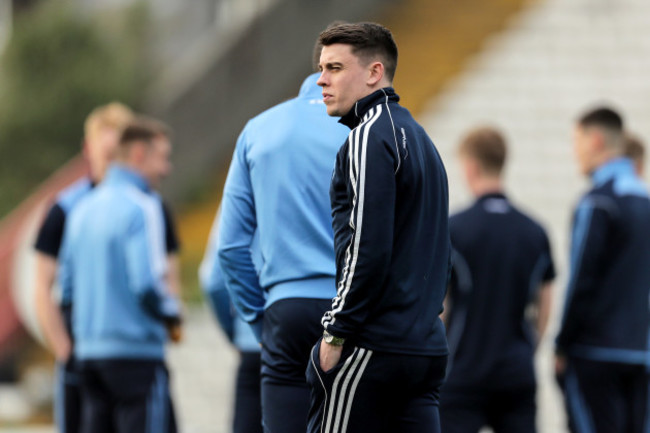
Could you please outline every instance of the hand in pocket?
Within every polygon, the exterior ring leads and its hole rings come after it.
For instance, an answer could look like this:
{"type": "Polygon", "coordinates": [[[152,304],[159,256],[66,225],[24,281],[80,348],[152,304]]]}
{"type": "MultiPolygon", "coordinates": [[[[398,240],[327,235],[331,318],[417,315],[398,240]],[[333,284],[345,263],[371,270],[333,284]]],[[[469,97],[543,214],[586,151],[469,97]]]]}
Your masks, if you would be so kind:
{"type": "Polygon", "coordinates": [[[340,360],[343,348],[343,346],[337,346],[325,343],[323,340],[320,345],[319,356],[319,361],[321,369],[325,372],[328,372],[336,366],[340,360]]]}

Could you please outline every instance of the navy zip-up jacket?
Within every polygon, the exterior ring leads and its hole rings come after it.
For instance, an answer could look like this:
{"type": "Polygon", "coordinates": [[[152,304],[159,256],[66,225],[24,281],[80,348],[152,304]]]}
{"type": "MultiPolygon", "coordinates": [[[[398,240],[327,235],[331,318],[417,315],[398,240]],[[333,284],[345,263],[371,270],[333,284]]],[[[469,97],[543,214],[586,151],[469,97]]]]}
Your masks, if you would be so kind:
{"type": "Polygon", "coordinates": [[[450,218],[453,269],[449,289],[450,308],[447,308],[447,333],[450,350],[446,390],[452,387],[470,389],[487,388],[500,390],[535,386],[533,361],[536,336],[530,322],[526,317],[527,308],[539,294],[541,287],[555,278],[555,272],[546,231],[534,220],[519,210],[501,193],[489,193],[478,198],[473,205],[450,218]]]}
{"type": "Polygon", "coordinates": [[[337,295],[333,301],[332,309],[325,314],[322,320],[323,327],[334,336],[346,338],[361,347],[384,352],[420,355],[447,355],[447,346],[444,328],[439,318],[448,278],[450,247],[448,223],[448,189],[446,172],[438,152],[422,127],[416,123],[409,112],[398,104],[399,98],[392,88],[383,88],[361,99],[340,121],[353,130],[338,153],[330,189],[337,268],[337,295]]]}
{"type": "Polygon", "coordinates": [[[580,201],[574,216],[571,253],[571,271],[561,329],[557,339],[558,352],[577,357],[606,362],[618,362],[650,366],[650,310],[649,306],[650,280],[650,201],[646,187],[636,175],[630,159],[620,158],[604,164],[592,174],[594,186],[580,201]]]}

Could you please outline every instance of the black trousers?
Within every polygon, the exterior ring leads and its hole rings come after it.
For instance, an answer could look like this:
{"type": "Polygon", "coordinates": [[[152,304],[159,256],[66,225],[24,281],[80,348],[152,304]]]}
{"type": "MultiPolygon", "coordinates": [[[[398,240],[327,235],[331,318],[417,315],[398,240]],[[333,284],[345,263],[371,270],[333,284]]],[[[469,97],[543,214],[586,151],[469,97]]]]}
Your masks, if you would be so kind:
{"type": "Polygon", "coordinates": [[[439,392],[445,376],[447,357],[415,356],[377,352],[345,344],[339,364],[327,372],[321,369],[319,361],[320,340],[312,350],[310,366],[306,369],[307,379],[311,387],[311,405],[309,415],[308,433],[440,433],[439,404],[439,392]]]}
{"type": "Polygon", "coordinates": [[[144,360],[95,360],[81,362],[79,366],[81,382],[81,394],[83,401],[81,424],[81,433],[176,433],[177,428],[169,391],[169,381],[167,369],[162,361],[144,360]]]}
{"type": "Polygon", "coordinates": [[[570,428],[573,433],[636,433],[647,432],[650,427],[650,408],[648,404],[649,373],[644,365],[627,364],[595,361],[570,357],[568,361],[567,370],[560,382],[564,392],[570,428]]]}
{"type": "Polygon", "coordinates": [[[532,385],[515,388],[492,389],[470,388],[451,388],[446,385],[442,388],[440,409],[442,432],[447,433],[478,433],[483,426],[490,426],[495,433],[536,433],[536,386],[532,385]]]}
{"type": "MultiPolygon", "coordinates": [[[[72,352],[69,358],[65,363],[57,363],[56,371],[54,409],[55,421],[60,433],[78,433],[80,430],[80,425],[82,409],[82,400],[80,394],[80,374],[78,370],[79,365],[72,352]]],[[[71,307],[61,307],[61,312],[68,336],[72,336],[72,311],[71,307]]]]}
{"type": "Polygon", "coordinates": [[[54,404],[54,414],[57,427],[61,433],[79,433],[81,414],[80,380],[77,363],[72,355],[66,363],[58,363],[56,367],[55,393],[54,404]]]}
{"type": "Polygon", "coordinates": [[[309,359],[310,351],[314,343],[322,334],[323,330],[320,321],[324,313],[331,308],[331,299],[313,299],[293,298],[276,301],[265,311],[262,341],[262,365],[261,374],[262,396],[262,419],[265,433],[305,433],[307,426],[307,416],[309,409],[310,391],[305,378],[305,372],[309,359]]]}
{"type": "Polygon", "coordinates": [[[261,358],[259,352],[248,352],[244,351],[240,353],[240,362],[237,373],[235,396],[235,401],[233,425],[233,433],[262,433],[261,398],[260,370],[261,366],[261,358]]]}

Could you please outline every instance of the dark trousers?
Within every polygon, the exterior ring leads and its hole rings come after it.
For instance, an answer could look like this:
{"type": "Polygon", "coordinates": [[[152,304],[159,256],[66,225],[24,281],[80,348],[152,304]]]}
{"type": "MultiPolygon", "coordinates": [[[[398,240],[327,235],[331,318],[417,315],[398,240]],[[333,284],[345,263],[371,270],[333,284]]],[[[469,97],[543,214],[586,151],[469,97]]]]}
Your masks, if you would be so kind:
{"type": "Polygon", "coordinates": [[[78,433],[80,424],[81,414],[80,380],[75,361],[72,356],[65,364],[61,363],[57,364],[56,371],[55,393],[54,406],[55,421],[60,433],[78,433]]]}
{"type": "Polygon", "coordinates": [[[163,361],[135,360],[98,360],[81,362],[79,369],[81,376],[81,395],[84,403],[82,408],[81,433],[176,433],[176,423],[169,392],[168,373],[163,361]]]}
{"type": "Polygon", "coordinates": [[[532,385],[520,388],[494,390],[474,388],[455,388],[446,386],[442,387],[440,408],[442,432],[447,433],[478,433],[483,426],[490,426],[495,433],[536,433],[536,425],[535,421],[536,413],[536,387],[532,385]]]}
{"type": "Polygon", "coordinates": [[[326,372],[321,369],[319,361],[320,340],[312,350],[310,365],[307,370],[307,379],[311,387],[311,402],[308,433],[440,433],[439,404],[439,391],[445,376],[447,357],[415,356],[377,352],[345,344],[339,364],[326,372]]]}
{"type": "Polygon", "coordinates": [[[305,377],[305,372],[309,359],[310,351],[314,343],[321,336],[323,331],[320,321],[324,313],[331,308],[331,299],[286,299],[275,302],[265,311],[263,332],[261,381],[262,387],[262,419],[265,433],[305,433],[307,426],[307,416],[309,408],[310,392],[305,377]]]}
{"type": "Polygon", "coordinates": [[[570,428],[573,433],[639,433],[649,431],[650,425],[648,399],[649,375],[645,366],[639,365],[604,362],[569,358],[566,372],[560,383],[564,391],[570,428]]]}
{"type": "Polygon", "coordinates": [[[262,433],[261,398],[261,390],[260,377],[261,361],[259,352],[240,352],[240,362],[237,373],[235,396],[235,403],[233,425],[233,433],[262,433]]]}

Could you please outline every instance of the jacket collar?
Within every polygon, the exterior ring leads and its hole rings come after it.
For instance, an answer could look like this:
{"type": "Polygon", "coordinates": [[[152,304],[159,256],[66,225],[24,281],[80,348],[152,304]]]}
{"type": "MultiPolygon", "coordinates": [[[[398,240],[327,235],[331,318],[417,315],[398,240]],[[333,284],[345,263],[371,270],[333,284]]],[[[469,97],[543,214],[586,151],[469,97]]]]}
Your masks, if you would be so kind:
{"type": "Polygon", "coordinates": [[[106,184],[126,183],[135,186],[139,189],[145,192],[150,192],[150,188],[147,181],[143,176],[132,169],[122,164],[114,163],[110,167],[106,177],[106,184]]]}
{"type": "Polygon", "coordinates": [[[350,111],[339,120],[340,123],[347,126],[352,129],[359,125],[364,115],[372,108],[381,103],[395,102],[395,103],[399,101],[399,96],[397,95],[392,87],[387,87],[378,90],[362,98],[356,102],[350,111]]]}
{"type": "Polygon", "coordinates": [[[475,200],[478,202],[483,202],[490,199],[499,199],[508,201],[506,195],[502,192],[489,192],[491,193],[486,193],[480,196],[475,200]]]}
{"type": "Polygon", "coordinates": [[[603,164],[591,173],[591,177],[594,185],[599,186],[616,177],[623,175],[634,175],[634,167],[631,159],[622,157],[613,159],[603,164]]]}
{"type": "Polygon", "coordinates": [[[475,206],[480,206],[486,211],[490,213],[499,214],[504,214],[510,212],[511,206],[506,196],[501,192],[493,192],[491,193],[487,193],[479,197],[475,202],[475,206]]]}

